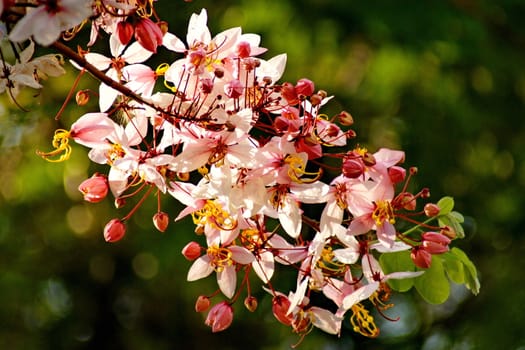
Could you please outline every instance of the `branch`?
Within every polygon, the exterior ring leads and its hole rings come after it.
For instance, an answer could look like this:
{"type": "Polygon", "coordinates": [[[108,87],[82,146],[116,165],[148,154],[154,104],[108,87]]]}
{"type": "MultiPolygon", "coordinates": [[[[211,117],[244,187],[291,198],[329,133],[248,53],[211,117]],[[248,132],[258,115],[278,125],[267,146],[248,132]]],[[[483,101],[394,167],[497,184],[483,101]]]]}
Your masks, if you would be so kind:
{"type": "Polygon", "coordinates": [[[138,102],[148,106],[163,114],[170,114],[169,112],[147,100],[142,97],[125,86],[107,76],[107,75],[88,62],[84,57],[59,41],[55,41],[51,46],[59,52],[73,61],[88,72],[98,80],[128,97],[138,102]]]}

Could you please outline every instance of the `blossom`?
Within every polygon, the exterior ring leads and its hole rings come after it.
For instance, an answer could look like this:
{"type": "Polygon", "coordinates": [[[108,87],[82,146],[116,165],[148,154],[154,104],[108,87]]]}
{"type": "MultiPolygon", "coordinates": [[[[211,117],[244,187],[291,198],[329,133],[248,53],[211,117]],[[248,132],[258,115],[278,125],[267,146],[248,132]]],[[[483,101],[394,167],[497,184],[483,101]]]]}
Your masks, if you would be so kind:
{"type": "Polygon", "coordinates": [[[92,14],[90,1],[80,0],[48,0],[46,1],[41,1],[39,6],[30,10],[15,26],[9,36],[10,41],[20,42],[25,40],[32,36],[35,41],[40,45],[47,46],[51,44],[59,38],[62,31],[69,29],[79,24],[92,14]]]}

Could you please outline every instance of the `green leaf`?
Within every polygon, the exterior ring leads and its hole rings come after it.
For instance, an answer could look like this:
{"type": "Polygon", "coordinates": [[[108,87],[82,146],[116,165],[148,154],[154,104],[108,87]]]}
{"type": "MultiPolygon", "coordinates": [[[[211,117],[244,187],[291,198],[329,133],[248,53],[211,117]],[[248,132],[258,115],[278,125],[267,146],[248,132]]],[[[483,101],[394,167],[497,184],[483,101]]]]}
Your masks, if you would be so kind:
{"type": "Polygon", "coordinates": [[[465,284],[468,289],[476,296],[479,292],[480,288],[480,284],[479,280],[477,276],[477,270],[475,266],[465,253],[460,249],[454,246],[450,252],[458,257],[459,260],[463,263],[465,272],[465,284]]]}
{"type": "Polygon", "coordinates": [[[440,209],[440,211],[439,215],[445,215],[451,212],[454,206],[454,201],[452,197],[446,196],[445,196],[438,201],[437,204],[440,209]]]}
{"type": "Polygon", "coordinates": [[[465,283],[465,277],[464,266],[462,262],[458,257],[458,256],[450,252],[447,252],[439,256],[441,257],[443,264],[443,266],[447,275],[452,281],[456,283],[461,284],[465,283]]]}
{"type": "Polygon", "coordinates": [[[440,304],[444,302],[448,299],[450,292],[450,286],[449,281],[445,275],[443,264],[441,259],[433,255],[431,267],[427,269],[424,274],[416,278],[414,282],[415,287],[424,300],[432,304],[440,304]]]}
{"type": "Polygon", "coordinates": [[[465,236],[464,230],[461,224],[465,221],[463,215],[458,212],[453,211],[444,215],[439,217],[438,220],[438,224],[441,226],[448,226],[452,228],[456,234],[457,239],[458,238],[464,238],[465,236]]]}
{"type": "MultiPolygon", "coordinates": [[[[379,261],[384,273],[387,274],[394,272],[415,271],[416,268],[410,257],[410,251],[401,251],[399,252],[387,253],[380,255],[379,261]]],[[[389,279],[387,282],[390,287],[394,290],[400,292],[405,292],[411,289],[414,283],[414,278],[407,278],[403,279],[389,279]]]]}

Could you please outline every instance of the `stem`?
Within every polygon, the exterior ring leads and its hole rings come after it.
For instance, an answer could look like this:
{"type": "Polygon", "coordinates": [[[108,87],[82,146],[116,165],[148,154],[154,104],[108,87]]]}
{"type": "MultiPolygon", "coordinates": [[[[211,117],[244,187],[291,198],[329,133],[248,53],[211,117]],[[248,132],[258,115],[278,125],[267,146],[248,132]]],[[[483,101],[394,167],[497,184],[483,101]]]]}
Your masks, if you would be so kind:
{"type": "Polygon", "coordinates": [[[59,120],[66,107],[72,96],[74,91],[78,85],[80,81],[80,79],[85,71],[85,69],[82,69],[75,79],[72,86],[67,95],[60,109],[57,113],[55,117],[55,120],[59,120]]]}
{"type": "Polygon", "coordinates": [[[51,46],[52,47],[65,56],[69,58],[81,67],[87,71],[94,77],[101,82],[118,91],[124,95],[140,103],[150,107],[162,114],[170,114],[167,111],[151,102],[145,100],[142,97],[125,86],[107,76],[107,75],[88,62],[84,57],[59,41],[55,41],[51,46]]]}

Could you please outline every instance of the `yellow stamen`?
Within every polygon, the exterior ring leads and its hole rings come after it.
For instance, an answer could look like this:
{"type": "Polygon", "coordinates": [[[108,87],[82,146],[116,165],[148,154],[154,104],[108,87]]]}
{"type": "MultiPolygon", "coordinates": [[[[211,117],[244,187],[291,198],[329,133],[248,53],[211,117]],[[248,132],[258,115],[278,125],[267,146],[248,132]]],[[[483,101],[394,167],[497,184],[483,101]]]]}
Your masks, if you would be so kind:
{"type": "Polygon", "coordinates": [[[358,154],[363,157],[364,156],[368,153],[368,150],[365,148],[364,147],[356,146],[356,147],[353,151],[357,153],[358,154]]]}
{"type": "Polygon", "coordinates": [[[395,224],[395,217],[393,211],[392,205],[391,205],[390,201],[384,200],[380,200],[374,203],[375,207],[372,214],[372,217],[375,222],[377,226],[382,226],[385,221],[387,221],[392,224],[395,224]]]}
{"type": "Polygon", "coordinates": [[[137,5],[137,9],[136,12],[140,17],[144,18],[148,18],[152,16],[153,12],[153,0],[147,0],[145,1],[139,1],[137,5]]]}
{"type": "Polygon", "coordinates": [[[211,260],[210,264],[212,265],[216,272],[222,272],[225,267],[233,265],[232,253],[229,249],[212,245],[207,250],[207,254],[211,260]]]}
{"type": "Polygon", "coordinates": [[[331,246],[324,246],[320,258],[317,262],[317,267],[321,269],[325,274],[332,276],[338,276],[345,273],[346,269],[346,265],[336,260],[331,246]]]}
{"type": "Polygon", "coordinates": [[[304,160],[297,155],[290,155],[285,156],[284,163],[289,165],[288,174],[292,181],[299,183],[312,183],[318,180],[322,175],[322,171],[320,168],[318,172],[306,172],[305,167],[304,160]],[[306,179],[299,178],[304,175],[315,177],[306,179]]]}
{"type": "Polygon", "coordinates": [[[72,149],[69,144],[69,140],[70,132],[63,129],[59,129],[55,131],[53,139],[52,144],[55,149],[54,151],[46,152],[37,151],[37,154],[46,160],[50,162],[61,162],[69,159],[72,149]],[[59,155],[58,159],[54,159],[49,157],[55,157],[59,155]]]}
{"type": "Polygon", "coordinates": [[[169,64],[167,63],[162,63],[156,68],[155,73],[158,76],[163,76],[165,73],[169,68],[169,64]]]}
{"type": "Polygon", "coordinates": [[[107,151],[106,156],[108,164],[111,165],[117,160],[124,157],[126,153],[120,144],[113,144],[110,150],[107,151]]]}
{"type": "Polygon", "coordinates": [[[379,335],[379,330],[375,324],[373,318],[360,302],[351,307],[353,314],[350,319],[354,331],[363,335],[367,337],[374,338],[379,335]]]}
{"type": "Polygon", "coordinates": [[[250,228],[243,230],[240,235],[240,239],[244,247],[250,250],[254,250],[261,246],[264,243],[260,234],[259,230],[254,228],[250,228]]]}
{"type": "Polygon", "coordinates": [[[230,216],[227,212],[223,210],[221,205],[212,200],[207,200],[205,205],[200,209],[192,213],[192,217],[195,224],[203,226],[209,224],[216,228],[224,230],[234,230],[237,226],[237,221],[230,216]]]}

